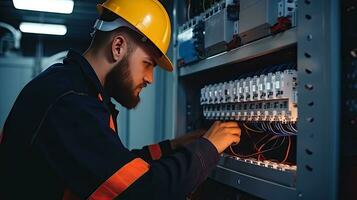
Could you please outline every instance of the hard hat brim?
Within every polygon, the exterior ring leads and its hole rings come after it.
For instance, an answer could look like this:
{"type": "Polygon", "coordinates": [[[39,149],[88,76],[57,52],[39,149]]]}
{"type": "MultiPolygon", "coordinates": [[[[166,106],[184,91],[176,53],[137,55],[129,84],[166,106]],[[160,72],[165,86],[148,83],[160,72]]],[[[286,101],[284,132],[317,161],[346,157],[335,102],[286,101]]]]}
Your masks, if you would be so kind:
{"type": "Polygon", "coordinates": [[[173,65],[168,57],[164,54],[162,54],[162,56],[160,58],[156,60],[157,64],[157,65],[166,70],[170,72],[174,71],[173,70],[173,65]]]}

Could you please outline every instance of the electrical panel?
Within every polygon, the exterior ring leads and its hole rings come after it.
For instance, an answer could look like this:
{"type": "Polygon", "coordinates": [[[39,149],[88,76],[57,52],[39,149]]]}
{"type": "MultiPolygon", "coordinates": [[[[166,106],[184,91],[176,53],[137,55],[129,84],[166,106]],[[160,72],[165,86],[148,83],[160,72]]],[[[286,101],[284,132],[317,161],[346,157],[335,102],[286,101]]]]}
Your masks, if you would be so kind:
{"type": "MultiPolygon", "coordinates": [[[[298,117],[297,96],[298,77],[297,76],[297,67],[295,63],[286,63],[270,66],[266,66],[261,70],[255,70],[254,72],[242,73],[235,79],[225,79],[224,81],[216,82],[205,85],[198,90],[200,92],[199,99],[200,113],[196,114],[207,121],[236,121],[242,129],[241,142],[237,145],[231,145],[222,156],[219,164],[231,170],[236,170],[241,173],[252,174],[260,178],[278,182],[283,185],[289,187],[296,187],[296,174],[297,168],[295,154],[296,137],[298,133],[297,126],[298,117]]],[[[225,177],[227,172],[218,167],[212,177],[216,180],[229,184],[225,177]]],[[[196,110],[190,108],[190,114],[196,110]]],[[[197,104],[189,106],[194,108],[197,104]]],[[[236,176],[233,172],[231,176],[236,176]]]]}
{"type": "Polygon", "coordinates": [[[205,46],[206,56],[208,57],[224,51],[228,50],[228,44],[233,40],[234,32],[238,30],[239,8],[239,2],[232,0],[224,0],[215,4],[205,12],[203,13],[205,28],[205,36],[204,34],[205,42],[204,41],[205,46]]]}
{"type": "Polygon", "coordinates": [[[287,18],[291,23],[291,27],[295,27],[297,24],[297,0],[280,0],[278,3],[278,19],[281,18],[287,18]]]}
{"type": "Polygon", "coordinates": [[[287,70],[264,74],[260,74],[250,77],[246,77],[221,83],[212,84],[206,86],[201,89],[201,96],[200,101],[203,108],[203,115],[206,119],[223,120],[252,121],[260,122],[261,121],[266,121],[297,122],[297,71],[292,69],[287,69],[287,70]]]}
{"type": "Polygon", "coordinates": [[[240,27],[239,34],[242,44],[246,44],[269,35],[277,33],[288,29],[296,25],[297,15],[296,16],[297,6],[297,0],[260,0],[256,1],[246,0],[240,0],[240,20],[239,25],[240,27]]]}
{"type": "MultiPolygon", "coordinates": [[[[178,44],[178,65],[179,67],[188,65],[198,61],[238,47],[251,42],[270,35],[285,31],[297,25],[297,0],[257,0],[253,1],[249,0],[222,0],[220,1],[211,1],[207,9],[202,10],[199,14],[186,22],[178,28],[178,34],[177,38],[178,44]]],[[[202,6],[200,3],[195,6],[202,6]]],[[[201,9],[193,8],[196,11],[201,9]]]]}
{"type": "MultiPolygon", "coordinates": [[[[199,13],[203,26],[203,56],[197,62],[188,64],[178,71],[177,133],[183,133],[198,129],[207,129],[216,121],[236,121],[241,129],[241,139],[239,143],[230,145],[222,154],[218,164],[210,176],[213,180],[236,189],[236,194],[247,193],[255,197],[272,200],[283,199],[310,199],[310,197],[326,197],[326,193],[332,197],[333,191],[322,193],[309,190],[310,186],[303,184],[310,176],[321,177],[333,176],[335,167],[331,162],[337,163],[335,155],[322,152],[326,145],[335,153],[336,144],[334,127],[339,127],[333,117],[323,116],[325,111],[336,118],[336,111],[328,108],[336,100],[338,92],[327,83],[337,79],[339,69],[333,61],[339,61],[338,54],[330,47],[338,43],[333,27],[339,19],[332,17],[331,11],[337,12],[336,1],[258,0],[222,0],[220,1],[203,1],[198,5],[203,9],[186,7],[199,13]],[[316,22],[320,24],[326,22],[326,26],[317,27],[316,22]],[[330,37],[311,37],[326,34],[330,37]],[[318,48],[325,48],[328,50],[319,52],[318,48]],[[297,18],[301,20],[298,27],[297,18]]],[[[349,140],[343,144],[357,144],[352,142],[355,138],[356,112],[355,83],[357,47],[349,38],[356,38],[356,29],[352,25],[355,20],[351,20],[349,30],[344,30],[342,35],[346,41],[343,54],[348,56],[343,60],[344,64],[342,71],[342,98],[343,114],[340,119],[349,140]]],[[[310,182],[319,183],[324,188],[330,188],[334,181],[324,182],[322,177],[310,182]]],[[[348,10],[351,16],[355,13],[357,6],[350,6],[348,10]]]]}
{"type": "Polygon", "coordinates": [[[196,16],[196,17],[190,20],[184,24],[180,27],[179,26],[178,37],[177,35],[179,53],[178,56],[178,64],[179,66],[183,66],[197,61],[203,58],[204,56],[204,24],[202,20],[202,16],[196,16]]]}
{"type": "MultiPolygon", "coordinates": [[[[298,131],[298,75],[296,61],[296,45],[282,48],[286,53],[267,54],[265,58],[251,59],[257,55],[264,55],[253,49],[246,52],[252,56],[248,63],[235,64],[233,55],[240,50],[244,51],[246,45],[261,38],[284,31],[296,26],[297,12],[297,0],[260,0],[256,1],[246,0],[221,0],[213,3],[205,10],[201,14],[179,28],[179,61],[185,60],[186,67],[179,69],[184,70],[192,66],[205,69],[204,62],[211,61],[219,66],[214,69],[186,75],[180,77],[179,82],[184,85],[180,91],[185,92],[179,96],[185,97],[184,106],[179,108],[184,112],[184,126],[186,132],[201,128],[209,128],[214,121],[237,121],[242,131],[240,143],[226,149],[211,177],[214,180],[249,192],[255,182],[254,177],[267,181],[267,187],[295,188],[296,184],[297,169],[296,150],[298,131]],[[194,20],[200,21],[202,25],[203,40],[198,43],[203,47],[202,57],[191,56],[191,60],[186,56],[181,56],[191,51],[198,42],[193,36],[193,29],[191,25],[195,26],[199,23],[190,23],[194,20]],[[191,27],[189,39],[184,40],[180,39],[191,27]],[[241,188],[233,179],[237,179],[237,175],[244,183],[241,188]],[[182,49],[187,41],[191,41],[191,47],[182,49]],[[225,52],[232,53],[232,58],[227,54],[228,61],[224,60],[225,52]],[[220,62],[226,63],[219,67],[220,62]],[[242,49],[232,50],[237,47],[242,49]]],[[[282,44],[271,37],[272,43],[266,43],[269,47],[282,44]]],[[[295,191],[289,189],[288,198],[294,195],[295,191]]],[[[288,34],[284,37],[294,36],[294,34],[288,34]]]]}
{"type": "MultiPolygon", "coordinates": [[[[185,83],[185,97],[186,131],[191,131],[200,128],[209,128],[214,121],[236,121],[242,130],[240,143],[232,145],[224,151],[216,168],[210,177],[214,180],[246,191],[251,190],[246,188],[254,188],[254,177],[263,180],[267,180],[286,188],[296,188],[297,165],[296,160],[296,144],[298,133],[298,96],[297,92],[298,82],[297,67],[294,56],[287,56],[288,62],[273,64],[261,64],[268,62],[269,56],[265,60],[237,65],[232,64],[226,69],[209,71],[182,77],[181,81],[185,83]],[[237,179],[242,181],[237,186],[237,179]]],[[[290,191],[288,197],[295,192],[290,191]]],[[[290,51],[295,52],[293,47],[290,51]]]]}

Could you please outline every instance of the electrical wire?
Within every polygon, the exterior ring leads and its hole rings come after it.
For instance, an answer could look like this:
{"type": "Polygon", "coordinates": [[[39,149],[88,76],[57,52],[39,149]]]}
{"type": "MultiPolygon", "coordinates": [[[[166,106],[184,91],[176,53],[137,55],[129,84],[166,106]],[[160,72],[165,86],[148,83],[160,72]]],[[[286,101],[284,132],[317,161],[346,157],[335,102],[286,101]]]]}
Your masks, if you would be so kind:
{"type": "Polygon", "coordinates": [[[187,14],[187,21],[190,20],[190,16],[191,4],[191,0],[188,0],[187,14]]]}
{"type": "Polygon", "coordinates": [[[287,133],[288,134],[292,135],[296,135],[296,132],[286,130],[283,125],[284,124],[279,123],[282,130],[283,131],[287,133]]]}
{"type": "Polygon", "coordinates": [[[283,127],[282,128],[281,123],[277,122],[274,123],[275,128],[279,130],[282,134],[287,135],[289,135],[289,133],[285,131],[283,127]]]}
{"type": "Polygon", "coordinates": [[[278,131],[285,135],[284,131],[279,127],[277,123],[275,123],[273,124],[278,131]]]}
{"type": "Polygon", "coordinates": [[[264,124],[266,122],[262,122],[261,124],[260,122],[261,129],[265,131],[266,133],[267,131],[267,130],[264,124]]]}
{"type": "Polygon", "coordinates": [[[297,133],[290,127],[290,123],[291,122],[287,123],[285,127],[287,127],[285,128],[292,132],[297,133]]]}
{"type": "Polygon", "coordinates": [[[285,156],[283,160],[282,162],[281,160],[281,163],[285,163],[287,160],[290,152],[291,146],[291,137],[288,137],[288,145],[285,156]]]}
{"type": "Polygon", "coordinates": [[[276,147],[275,144],[276,146],[277,141],[279,138],[279,136],[274,136],[272,137],[266,142],[260,146],[258,150],[261,152],[264,147],[265,146],[271,142],[271,141],[276,140],[274,144],[272,145],[270,149],[272,149],[276,147]]]}
{"type": "MultiPolygon", "coordinates": [[[[274,148],[271,148],[266,150],[251,154],[247,155],[243,155],[237,154],[233,149],[231,144],[230,148],[232,154],[241,158],[247,158],[262,154],[267,152],[272,151],[278,148],[283,144],[281,142],[280,145],[274,148]]],[[[278,136],[273,136],[274,139],[278,138],[278,136]]],[[[270,140],[271,142],[271,139],[270,140]]]]}
{"type": "Polygon", "coordinates": [[[267,134],[264,136],[259,140],[258,141],[256,144],[258,144],[262,142],[270,136],[271,135],[267,134]]]}
{"type": "Polygon", "coordinates": [[[243,129],[243,133],[244,133],[248,136],[252,143],[255,151],[258,151],[257,145],[253,140],[251,136],[247,130],[243,129]]]}
{"type": "Polygon", "coordinates": [[[295,128],[293,123],[291,122],[290,121],[289,125],[292,130],[297,133],[298,132],[296,128],[295,128]]]}
{"type": "MultiPolygon", "coordinates": [[[[278,143],[280,138],[282,137],[277,137],[274,143],[270,148],[271,149],[277,148],[284,143],[285,139],[283,136],[283,138],[281,142],[280,141],[280,145],[277,146],[278,143]]],[[[262,145],[258,150],[258,152],[261,152],[264,146],[270,142],[268,141],[263,144],[262,145]]],[[[264,156],[265,155],[262,154],[258,155],[258,159],[259,161],[261,160],[265,160],[264,156]]]]}
{"type": "Polygon", "coordinates": [[[260,131],[264,132],[264,130],[260,127],[257,125],[260,124],[255,122],[254,121],[253,126],[260,131]]]}
{"type": "MultiPolygon", "coordinates": [[[[248,128],[247,130],[247,126],[246,124],[242,122],[243,123],[238,124],[241,125],[239,126],[244,125],[242,126],[246,128],[242,128],[243,133],[247,135],[251,141],[253,145],[254,151],[259,152],[257,145],[258,143],[253,140],[248,130],[250,129],[248,128]]],[[[263,139],[268,137],[270,135],[265,135],[263,138],[263,139]]],[[[234,152],[232,148],[233,147],[230,147],[232,152],[234,152]]],[[[262,155],[263,159],[265,158],[262,155]]],[[[230,146],[234,146],[236,145],[232,145],[230,146]]],[[[254,129],[253,132],[255,132],[254,129]]]]}
{"type": "Polygon", "coordinates": [[[253,132],[259,133],[263,133],[265,131],[255,130],[249,127],[244,123],[242,123],[245,128],[253,132]]]}
{"type": "Polygon", "coordinates": [[[291,151],[292,145],[292,141],[291,137],[297,134],[297,129],[293,126],[296,125],[291,122],[284,124],[280,122],[271,122],[251,123],[250,126],[246,123],[242,122],[240,124],[244,133],[249,137],[253,144],[253,149],[257,152],[246,155],[242,155],[234,151],[233,146],[236,145],[232,145],[229,147],[232,154],[241,158],[257,157],[257,161],[268,160],[264,158],[264,153],[270,152],[279,148],[285,144],[287,139],[286,149],[282,161],[276,160],[274,162],[287,164],[288,159],[291,151]],[[262,137],[255,143],[250,133],[268,133],[262,137]],[[269,148],[265,149],[266,148],[269,144],[269,148]]]}
{"type": "Polygon", "coordinates": [[[277,132],[275,132],[275,129],[274,131],[271,125],[271,122],[268,122],[267,124],[269,131],[270,131],[277,135],[282,135],[277,132]]]}

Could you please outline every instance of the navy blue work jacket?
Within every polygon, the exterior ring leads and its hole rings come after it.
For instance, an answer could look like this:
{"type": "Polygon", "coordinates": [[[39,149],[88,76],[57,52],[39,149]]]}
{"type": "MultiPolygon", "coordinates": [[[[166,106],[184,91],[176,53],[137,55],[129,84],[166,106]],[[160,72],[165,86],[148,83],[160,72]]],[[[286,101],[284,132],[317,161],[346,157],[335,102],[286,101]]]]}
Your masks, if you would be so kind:
{"type": "Polygon", "coordinates": [[[71,50],[63,62],[53,65],[26,85],[19,95],[8,117],[4,126],[0,152],[0,184],[0,199],[4,200],[21,199],[111,199],[115,198],[124,199],[183,199],[203,181],[214,167],[218,159],[218,153],[214,146],[207,140],[203,138],[173,151],[168,140],[157,144],[146,146],[138,150],[128,150],[122,143],[117,133],[116,119],[118,114],[91,66],[83,56],[71,50]]]}

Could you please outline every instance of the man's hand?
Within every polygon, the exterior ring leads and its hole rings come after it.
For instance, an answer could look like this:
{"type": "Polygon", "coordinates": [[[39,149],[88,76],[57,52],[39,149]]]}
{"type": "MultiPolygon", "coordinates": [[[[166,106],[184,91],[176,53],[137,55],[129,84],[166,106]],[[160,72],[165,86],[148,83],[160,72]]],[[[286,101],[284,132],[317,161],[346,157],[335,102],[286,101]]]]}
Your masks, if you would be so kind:
{"type": "Polygon", "coordinates": [[[171,140],[171,145],[172,149],[177,149],[179,147],[189,143],[201,137],[205,134],[206,130],[200,129],[187,133],[184,135],[175,139],[171,140]]]}
{"type": "Polygon", "coordinates": [[[210,128],[203,136],[205,138],[209,140],[216,148],[218,152],[218,153],[222,153],[225,149],[233,143],[239,143],[240,140],[241,130],[236,122],[224,122],[216,121],[210,128]]]}

